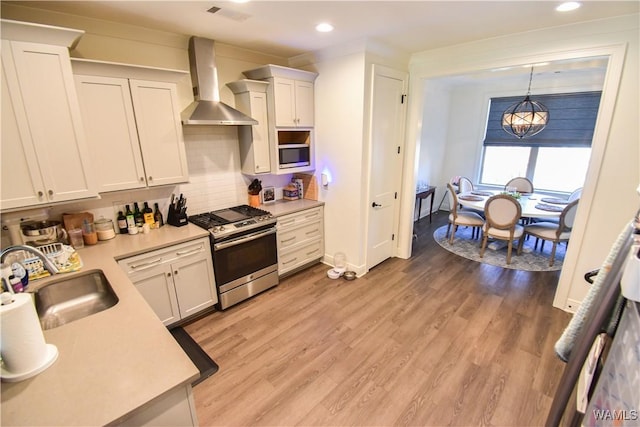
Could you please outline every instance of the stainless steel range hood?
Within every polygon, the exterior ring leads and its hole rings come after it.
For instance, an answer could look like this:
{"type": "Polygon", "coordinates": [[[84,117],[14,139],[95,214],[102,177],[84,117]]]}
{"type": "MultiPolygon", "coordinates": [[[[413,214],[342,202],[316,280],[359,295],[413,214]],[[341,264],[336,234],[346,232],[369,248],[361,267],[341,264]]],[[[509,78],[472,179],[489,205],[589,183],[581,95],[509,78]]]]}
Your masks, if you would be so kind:
{"type": "Polygon", "coordinates": [[[215,57],[214,41],[194,36],[190,38],[188,50],[190,65],[190,69],[195,101],[182,112],[182,125],[254,125],[259,124],[256,120],[220,101],[217,71],[215,57]]]}

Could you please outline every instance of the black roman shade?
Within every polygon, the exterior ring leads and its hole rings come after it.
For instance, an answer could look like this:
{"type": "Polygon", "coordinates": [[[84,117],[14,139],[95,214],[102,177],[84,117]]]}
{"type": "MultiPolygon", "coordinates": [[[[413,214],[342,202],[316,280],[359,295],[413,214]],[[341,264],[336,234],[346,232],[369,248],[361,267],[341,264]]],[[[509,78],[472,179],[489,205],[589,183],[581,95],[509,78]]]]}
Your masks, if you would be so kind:
{"type": "Polygon", "coordinates": [[[530,138],[520,139],[502,130],[502,115],[507,108],[523,99],[523,96],[491,98],[487,128],[484,142],[484,146],[501,146],[499,145],[538,147],[590,147],[591,145],[602,91],[539,95],[532,95],[531,99],[540,102],[549,109],[549,121],[545,129],[530,138]]]}

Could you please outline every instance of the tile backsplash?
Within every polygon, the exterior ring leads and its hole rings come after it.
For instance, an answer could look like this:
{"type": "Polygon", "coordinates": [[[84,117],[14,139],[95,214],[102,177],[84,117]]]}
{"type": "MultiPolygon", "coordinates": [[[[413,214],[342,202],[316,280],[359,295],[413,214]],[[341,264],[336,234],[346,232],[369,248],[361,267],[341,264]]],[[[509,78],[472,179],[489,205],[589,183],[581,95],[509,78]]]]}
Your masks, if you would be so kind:
{"type": "MultiPolygon", "coordinates": [[[[152,207],[157,202],[166,222],[171,195],[183,194],[187,199],[187,214],[190,215],[247,203],[247,187],[254,177],[243,175],[241,171],[239,145],[236,126],[185,126],[183,130],[190,178],[189,183],[177,185],[101,194],[101,198],[2,214],[2,220],[46,216],[51,219],[60,219],[63,213],[91,211],[96,219],[101,217],[115,219],[119,210],[124,210],[124,205],[138,202],[141,208],[145,200],[152,207]]],[[[261,175],[256,177],[261,180],[263,186],[275,186],[277,199],[282,197],[282,187],[286,186],[291,179],[291,175],[261,175]]],[[[1,234],[1,248],[11,244],[7,231],[3,226],[1,234]]]]}

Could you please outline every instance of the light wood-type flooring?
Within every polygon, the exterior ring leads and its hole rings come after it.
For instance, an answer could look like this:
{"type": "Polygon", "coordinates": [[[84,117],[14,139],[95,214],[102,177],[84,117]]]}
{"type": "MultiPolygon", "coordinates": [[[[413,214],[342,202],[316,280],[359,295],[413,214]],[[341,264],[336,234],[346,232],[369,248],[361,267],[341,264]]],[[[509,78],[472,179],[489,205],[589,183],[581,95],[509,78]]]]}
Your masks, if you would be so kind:
{"type": "Polygon", "coordinates": [[[331,280],[325,274],[330,267],[320,264],[281,281],[279,286],[223,312],[215,312],[184,327],[220,366],[219,372],[193,388],[200,425],[228,426],[389,426],[492,425],[515,426],[542,426],[564,365],[554,354],[553,345],[570,319],[570,315],[551,306],[559,272],[522,272],[476,263],[445,251],[432,240],[433,230],[446,222],[446,212],[435,213],[432,226],[426,217],[417,223],[412,259],[389,259],[355,281],[331,280]]]}

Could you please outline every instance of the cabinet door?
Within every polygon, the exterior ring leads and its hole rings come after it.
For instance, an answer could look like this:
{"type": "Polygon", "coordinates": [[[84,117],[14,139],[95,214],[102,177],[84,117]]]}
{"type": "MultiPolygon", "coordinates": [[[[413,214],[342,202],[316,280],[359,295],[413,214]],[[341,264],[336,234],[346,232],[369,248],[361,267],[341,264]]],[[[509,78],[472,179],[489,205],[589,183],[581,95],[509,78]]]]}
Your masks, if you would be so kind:
{"type": "Polygon", "coordinates": [[[142,155],[146,173],[147,185],[155,186],[188,182],[188,171],[178,102],[176,85],[171,83],[137,80],[129,80],[142,155]]]}
{"type": "Polygon", "coordinates": [[[290,79],[274,77],[273,81],[274,89],[275,115],[275,125],[281,127],[294,127],[298,124],[296,123],[295,98],[295,81],[290,79]]]}
{"type": "Polygon", "coordinates": [[[136,288],[144,298],[162,322],[167,326],[180,320],[179,310],[173,280],[173,273],[170,266],[159,266],[145,271],[137,273],[131,278],[136,288]]]}
{"type": "Polygon", "coordinates": [[[267,98],[265,93],[250,93],[251,112],[251,116],[257,120],[260,124],[252,126],[252,132],[254,168],[254,173],[266,173],[270,172],[270,153],[268,129],[267,98]]]}
{"type": "MultiPolygon", "coordinates": [[[[35,148],[35,156],[45,187],[46,199],[39,202],[58,202],[93,197],[98,194],[92,172],[90,159],[82,125],[82,120],[79,107],[67,47],[12,41],[9,44],[13,57],[20,95],[29,125],[29,132],[35,148]]],[[[3,42],[3,51],[8,45],[3,42]]]]}
{"type": "Polygon", "coordinates": [[[171,265],[180,314],[182,318],[192,315],[208,307],[212,306],[218,301],[213,278],[213,266],[209,258],[203,255],[195,257],[191,257],[175,262],[171,265]]]}
{"type": "Polygon", "coordinates": [[[300,81],[295,81],[295,102],[296,122],[296,126],[303,127],[314,127],[314,85],[312,82],[300,81]]]}
{"type": "Polygon", "coordinates": [[[30,135],[28,123],[18,88],[17,78],[8,42],[2,41],[1,105],[1,135],[0,154],[1,194],[2,208],[10,208],[34,205],[46,200],[45,189],[36,160],[35,149],[30,135]],[[11,79],[11,84],[7,81],[11,79]]]}
{"type": "Polygon", "coordinates": [[[104,192],[139,188],[146,187],[145,173],[139,144],[133,107],[129,87],[128,79],[91,76],[75,75],[75,81],[82,113],[85,132],[97,177],[99,192],[104,192]]]}

